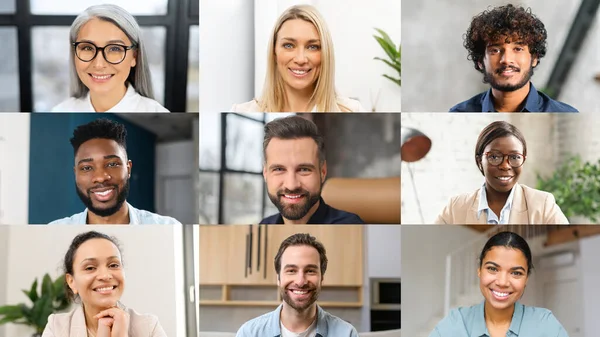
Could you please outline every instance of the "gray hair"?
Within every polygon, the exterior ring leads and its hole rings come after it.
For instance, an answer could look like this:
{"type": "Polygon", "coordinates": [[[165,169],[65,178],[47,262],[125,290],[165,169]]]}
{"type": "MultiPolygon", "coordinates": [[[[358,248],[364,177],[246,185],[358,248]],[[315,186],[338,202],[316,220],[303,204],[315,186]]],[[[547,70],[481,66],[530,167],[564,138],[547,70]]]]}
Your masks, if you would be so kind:
{"type": "Polygon", "coordinates": [[[140,95],[153,99],[154,97],[148,62],[146,57],[145,46],[142,39],[142,32],[140,27],[134,17],[122,8],[118,6],[110,4],[103,4],[89,7],[75,19],[70,29],[70,43],[71,47],[70,58],[70,87],[71,97],[80,98],[85,96],[89,90],[82,82],[77,73],[75,66],[75,60],[74,49],[71,45],[76,42],[81,27],[89,21],[94,18],[113,23],[127,35],[134,45],[137,51],[136,64],[131,70],[127,80],[140,95]]]}

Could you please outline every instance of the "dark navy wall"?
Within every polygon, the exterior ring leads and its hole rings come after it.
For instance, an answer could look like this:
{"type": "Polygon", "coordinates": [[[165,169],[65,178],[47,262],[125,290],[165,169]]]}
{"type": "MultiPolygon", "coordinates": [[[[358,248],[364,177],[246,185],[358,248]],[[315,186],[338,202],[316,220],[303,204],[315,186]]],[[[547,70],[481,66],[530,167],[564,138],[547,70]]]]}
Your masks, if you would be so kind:
{"type": "Polygon", "coordinates": [[[54,220],[72,215],[83,211],[85,207],[75,192],[74,161],[73,149],[69,141],[75,128],[99,118],[109,118],[125,125],[128,133],[127,138],[127,154],[132,163],[132,171],[130,183],[130,192],[127,201],[135,207],[153,212],[155,187],[154,181],[155,169],[155,151],[156,139],[155,135],[113,114],[79,113],[66,114],[60,113],[33,113],[31,118],[29,189],[29,224],[45,224],[54,220]]]}

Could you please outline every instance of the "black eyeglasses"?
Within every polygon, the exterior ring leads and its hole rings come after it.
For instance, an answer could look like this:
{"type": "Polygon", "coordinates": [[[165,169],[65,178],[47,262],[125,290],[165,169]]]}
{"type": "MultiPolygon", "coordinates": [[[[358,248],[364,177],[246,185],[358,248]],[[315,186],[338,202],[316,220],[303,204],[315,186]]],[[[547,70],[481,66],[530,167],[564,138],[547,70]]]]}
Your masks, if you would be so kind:
{"type": "Polygon", "coordinates": [[[85,62],[89,62],[93,60],[97,55],[99,51],[102,51],[103,56],[106,61],[111,64],[117,64],[121,63],[125,59],[127,51],[128,50],[135,48],[135,45],[127,46],[122,45],[118,44],[109,44],[103,47],[99,47],[89,42],[76,42],[72,44],[75,50],[75,54],[81,61],[85,62]]]}
{"type": "Polygon", "coordinates": [[[516,168],[522,166],[526,158],[523,154],[517,153],[504,154],[498,151],[491,151],[483,154],[486,158],[489,164],[495,166],[500,166],[505,160],[508,156],[508,162],[511,167],[516,168]]]}

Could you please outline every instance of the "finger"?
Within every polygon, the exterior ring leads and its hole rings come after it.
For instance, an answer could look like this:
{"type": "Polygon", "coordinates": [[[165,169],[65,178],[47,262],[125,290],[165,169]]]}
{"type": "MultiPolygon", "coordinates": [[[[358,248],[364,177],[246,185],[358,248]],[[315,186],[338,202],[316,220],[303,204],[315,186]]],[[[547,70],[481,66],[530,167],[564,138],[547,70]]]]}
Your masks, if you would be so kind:
{"type": "Polygon", "coordinates": [[[93,317],[98,319],[100,318],[108,316],[113,317],[115,317],[120,309],[116,308],[110,308],[100,312],[96,315],[93,317]]]}
{"type": "Polygon", "coordinates": [[[99,324],[101,324],[105,326],[110,327],[113,325],[114,321],[114,319],[112,318],[104,317],[99,319],[99,324]]]}

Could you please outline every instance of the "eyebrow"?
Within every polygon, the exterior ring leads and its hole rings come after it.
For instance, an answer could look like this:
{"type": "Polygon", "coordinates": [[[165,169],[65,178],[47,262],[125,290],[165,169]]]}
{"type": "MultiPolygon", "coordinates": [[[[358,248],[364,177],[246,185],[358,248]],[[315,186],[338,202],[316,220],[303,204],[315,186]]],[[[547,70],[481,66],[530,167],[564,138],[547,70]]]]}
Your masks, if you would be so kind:
{"type": "MultiPolygon", "coordinates": [[[[503,45],[507,43],[502,42],[498,42],[496,43],[491,43],[486,46],[489,47],[498,47],[503,45]]],[[[527,45],[522,41],[517,41],[516,42],[512,42],[513,44],[520,45],[520,46],[527,45]]]]}
{"type": "MultiPolygon", "coordinates": [[[[104,156],[104,159],[111,159],[116,158],[121,160],[122,159],[118,156],[114,154],[110,155],[108,155],[104,156]]],[[[78,161],[77,165],[78,165],[84,162],[93,162],[93,159],[91,158],[85,158],[78,161]]]]}
{"type": "MultiPolygon", "coordinates": [[[[286,264],[283,269],[294,268],[300,268],[297,265],[293,264],[286,264]]],[[[318,266],[314,264],[310,264],[305,266],[305,269],[308,268],[318,269],[318,266]]]]}
{"type": "MultiPolygon", "coordinates": [[[[516,266],[509,269],[510,270],[512,271],[517,270],[523,270],[521,271],[526,272],[525,268],[520,266],[516,266]]],[[[492,265],[496,267],[500,267],[501,266],[495,263],[496,262],[489,261],[484,264],[484,265],[488,265],[488,264],[492,265]]]]}
{"type": "MultiPolygon", "coordinates": [[[[83,264],[83,263],[89,261],[96,262],[99,260],[96,258],[87,258],[81,261],[80,265],[83,264]]],[[[106,259],[108,260],[115,259],[119,259],[119,257],[117,256],[111,256],[106,259]]]]}
{"type": "MultiPolygon", "coordinates": [[[[287,40],[291,41],[295,43],[297,43],[297,40],[293,38],[285,37],[283,37],[282,40],[287,40]]],[[[307,41],[309,43],[320,43],[320,40],[318,39],[312,39],[307,41]]]]}
{"type": "MultiPolygon", "coordinates": [[[[123,45],[127,44],[122,40],[118,39],[113,39],[115,40],[108,40],[106,44],[122,43],[123,45]]],[[[80,41],[77,42],[84,42],[91,43],[95,45],[96,43],[95,41],[87,40],[88,39],[84,39],[80,41]]]]}
{"type": "MultiPolygon", "coordinates": [[[[316,169],[316,167],[314,164],[308,163],[302,163],[296,166],[299,168],[307,168],[316,169]]],[[[285,166],[281,164],[272,164],[268,167],[270,171],[271,170],[275,168],[285,168],[285,166]]]]}

